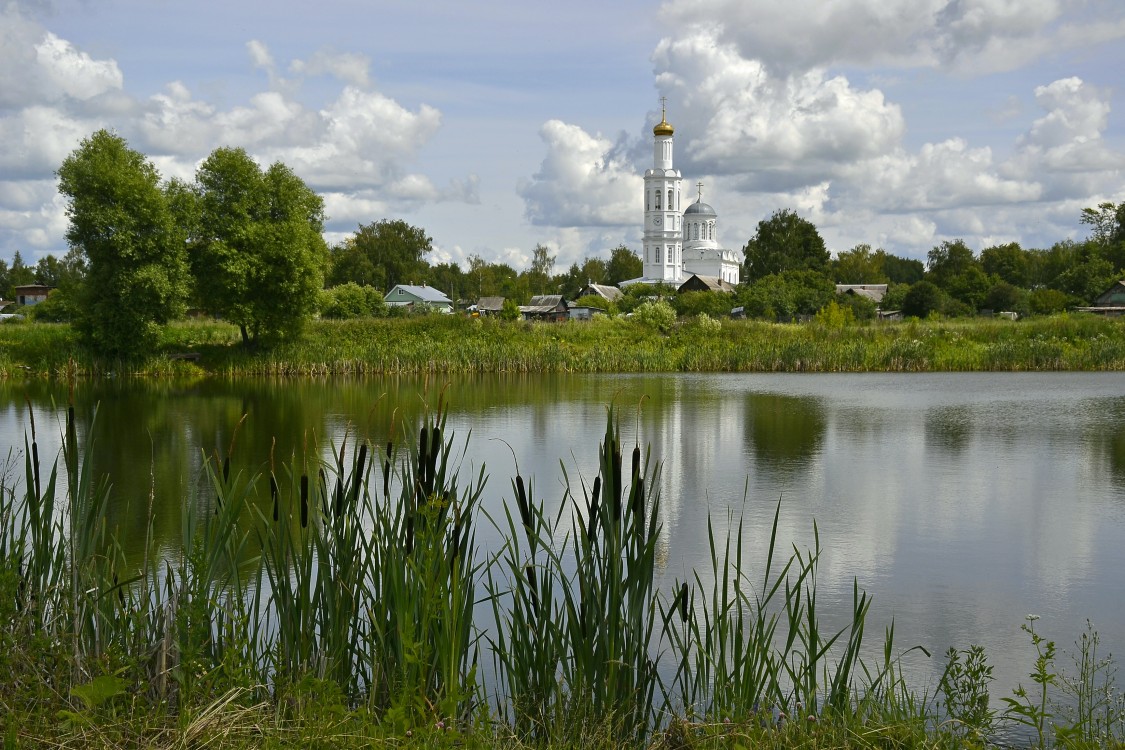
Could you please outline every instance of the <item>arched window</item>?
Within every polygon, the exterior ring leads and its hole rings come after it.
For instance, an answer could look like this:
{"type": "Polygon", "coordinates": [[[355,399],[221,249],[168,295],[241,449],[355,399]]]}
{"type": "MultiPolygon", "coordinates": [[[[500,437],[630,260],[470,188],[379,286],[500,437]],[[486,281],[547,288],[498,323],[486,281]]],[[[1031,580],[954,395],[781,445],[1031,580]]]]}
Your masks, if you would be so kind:
{"type": "Polygon", "coordinates": [[[655,210],[661,210],[661,192],[659,188],[655,192],[655,210]]]}
{"type": "Polygon", "coordinates": [[[708,228],[709,230],[709,235],[708,239],[714,240],[714,222],[709,222],[708,228]]]}
{"type": "Polygon", "coordinates": [[[673,200],[673,191],[670,187],[667,192],[667,204],[669,210],[674,210],[675,206],[673,200]]]}
{"type": "Polygon", "coordinates": [[[646,212],[650,210],[650,197],[648,193],[646,191],[645,198],[645,210],[646,212]]]}

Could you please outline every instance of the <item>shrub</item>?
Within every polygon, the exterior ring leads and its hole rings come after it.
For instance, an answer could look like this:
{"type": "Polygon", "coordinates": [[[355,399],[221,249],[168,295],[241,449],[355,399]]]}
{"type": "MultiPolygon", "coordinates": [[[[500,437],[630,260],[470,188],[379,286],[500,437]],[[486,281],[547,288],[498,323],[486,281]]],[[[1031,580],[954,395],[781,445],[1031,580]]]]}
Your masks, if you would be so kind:
{"type": "Polygon", "coordinates": [[[667,302],[663,300],[657,300],[643,303],[634,310],[634,319],[647,327],[654,328],[665,333],[669,331],[676,319],[675,309],[667,302]]]}

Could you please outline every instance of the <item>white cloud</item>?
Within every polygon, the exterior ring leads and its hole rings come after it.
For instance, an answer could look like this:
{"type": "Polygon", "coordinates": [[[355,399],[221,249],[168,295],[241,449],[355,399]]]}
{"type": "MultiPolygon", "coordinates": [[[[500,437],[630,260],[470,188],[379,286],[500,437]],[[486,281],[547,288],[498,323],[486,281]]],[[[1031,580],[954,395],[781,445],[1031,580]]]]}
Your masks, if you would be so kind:
{"type": "Polygon", "coordinates": [[[37,61],[47,80],[65,95],[78,99],[88,99],[113,89],[121,89],[124,77],[114,61],[96,61],[87,54],[77,50],[69,43],[48,32],[42,42],[35,47],[37,61]]]}
{"type": "Polygon", "coordinates": [[[361,87],[366,87],[369,83],[370,60],[365,55],[350,53],[336,53],[325,51],[317,51],[308,61],[296,60],[292,61],[289,66],[290,73],[300,76],[312,76],[328,74],[348,83],[361,87]]]}
{"type": "Polygon", "coordinates": [[[790,182],[796,166],[815,179],[834,172],[837,165],[881,154],[900,140],[905,126],[898,106],[887,103],[880,90],[856,91],[843,76],[828,77],[820,70],[782,77],[771,73],[760,61],[743,58],[733,45],[720,43],[711,33],[699,31],[683,38],[662,40],[654,54],[658,86],[672,97],[673,122],[684,136],[678,152],[687,169],[723,174],[740,173],[749,175],[757,189],[778,189],[790,182]]]}
{"type": "Polygon", "coordinates": [[[518,192],[525,202],[527,218],[536,225],[575,226],[622,225],[639,222],[641,215],[640,193],[642,182],[632,162],[626,159],[611,141],[599,135],[590,135],[578,126],[551,119],[540,128],[540,136],[546,145],[548,152],[535,176],[517,186],[518,192]]]}
{"type": "Polygon", "coordinates": [[[720,28],[720,40],[735,43],[744,55],[767,61],[771,67],[792,73],[830,65],[891,65],[905,67],[940,67],[974,75],[1015,69],[1043,54],[1061,52],[1125,37],[1125,10],[1117,0],[833,0],[762,0],[750,3],[739,0],[669,0],[661,8],[662,17],[671,27],[681,29],[720,28]],[[1075,18],[1063,24],[1062,18],[1075,18]]]}

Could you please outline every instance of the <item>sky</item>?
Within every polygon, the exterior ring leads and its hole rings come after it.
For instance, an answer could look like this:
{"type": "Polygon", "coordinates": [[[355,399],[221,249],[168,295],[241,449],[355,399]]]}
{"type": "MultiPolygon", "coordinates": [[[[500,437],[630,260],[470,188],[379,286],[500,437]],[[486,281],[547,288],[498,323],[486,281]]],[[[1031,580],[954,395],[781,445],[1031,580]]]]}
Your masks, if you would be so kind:
{"type": "Polygon", "coordinates": [[[466,264],[472,255],[526,269],[537,243],[551,248],[558,272],[586,257],[606,257],[620,243],[641,250],[643,171],[652,165],[652,127],[660,118],[662,96],[675,132],[675,161],[690,197],[702,181],[704,199],[718,211],[720,244],[740,249],[773,212],[790,208],[816,225],[833,254],[863,243],[918,260],[943,240],[964,239],[974,250],[1014,240],[1031,249],[1090,234],[1080,222],[1081,208],[1125,200],[1125,2],[1114,0],[626,0],[602,1],[292,0],[0,0],[0,260],[20,252],[25,261],[66,253],[66,202],[58,193],[55,173],[64,158],[98,128],[111,129],[152,160],[164,178],[192,179],[197,166],[215,147],[242,147],[264,166],[281,160],[325,199],[328,243],[340,242],[361,224],[401,218],[433,237],[431,261],[466,264]]]}

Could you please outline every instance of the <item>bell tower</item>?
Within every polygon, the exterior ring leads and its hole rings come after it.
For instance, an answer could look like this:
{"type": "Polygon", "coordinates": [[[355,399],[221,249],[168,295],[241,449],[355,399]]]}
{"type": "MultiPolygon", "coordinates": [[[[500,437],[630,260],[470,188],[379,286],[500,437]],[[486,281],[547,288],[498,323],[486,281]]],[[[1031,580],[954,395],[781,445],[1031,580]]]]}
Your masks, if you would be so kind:
{"type": "Polygon", "coordinates": [[[647,280],[677,283],[681,280],[683,267],[681,190],[682,176],[673,166],[673,127],[666,121],[666,99],[662,97],[662,119],[654,128],[654,156],[653,167],[644,173],[643,277],[647,280]]]}

